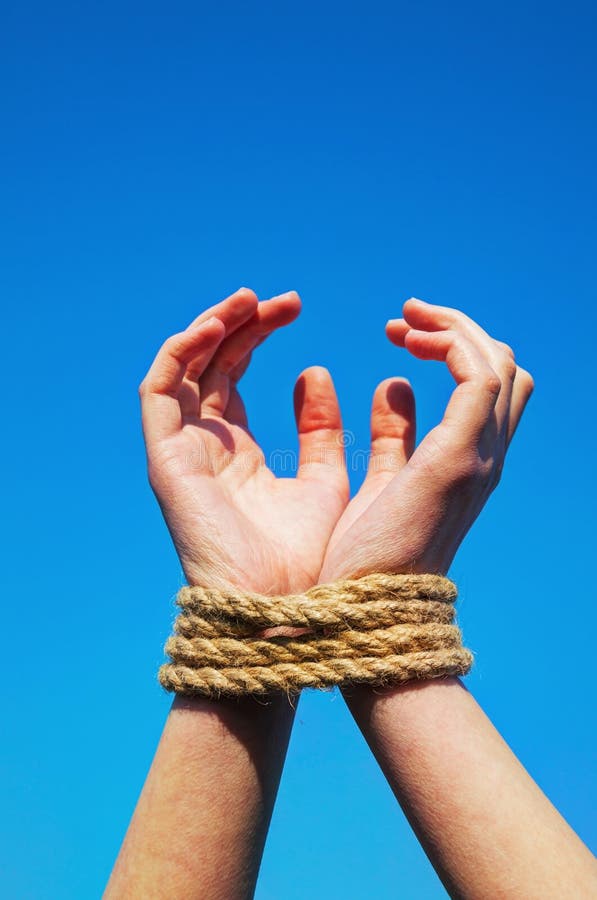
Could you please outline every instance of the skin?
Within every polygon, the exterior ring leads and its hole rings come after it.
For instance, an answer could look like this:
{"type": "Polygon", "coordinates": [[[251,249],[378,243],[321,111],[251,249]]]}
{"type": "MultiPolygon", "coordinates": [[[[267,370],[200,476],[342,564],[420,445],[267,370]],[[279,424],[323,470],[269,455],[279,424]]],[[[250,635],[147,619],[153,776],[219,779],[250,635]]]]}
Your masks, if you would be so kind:
{"type": "Polygon", "coordinates": [[[398,690],[382,692],[355,691],[345,697],[350,708],[421,843],[450,896],[470,900],[563,900],[590,900],[596,896],[597,872],[596,860],[533,781],[474,700],[456,678],[411,684],[398,690]]]}
{"type": "MultiPolygon", "coordinates": [[[[350,504],[341,437],[341,418],[331,379],[324,369],[309,369],[301,375],[294,394],[301,456],[296,479],[275,479],[250,432],[237,386],[256,346],[278,327],[295,319],[301,304],[294,292],[259,304],[253,293],[243,288],[164,344],[140,389],[150,477],[189,582],[220,587],[232,585],[271,594],[302,590],[316,583],[378,571],[446,572],[460,543],[499,480],[506,451],[533,387],[530,376],[516,365],[511,349],[491,338],[462,313],[412,300],[405,304],[402,318],[387,323],[388,338],[415,356],[445,362],[457,384],[442,422],[415,447],[414,399],[408,382],[394,377],[380,384],[373,399],[371,462],[363,486],[350,504]]],[[[595,895],[594,859],[531,780],[473,700],[455,678],[381,691],[354,687],[345,698],[438,873],[453,897],[480,898],[587,897],[595,895]]],[[[279,697],[268,702],[176,700],[106,892],[106,897],[251,898],[292,724],[293,706],[279,697]]]]}

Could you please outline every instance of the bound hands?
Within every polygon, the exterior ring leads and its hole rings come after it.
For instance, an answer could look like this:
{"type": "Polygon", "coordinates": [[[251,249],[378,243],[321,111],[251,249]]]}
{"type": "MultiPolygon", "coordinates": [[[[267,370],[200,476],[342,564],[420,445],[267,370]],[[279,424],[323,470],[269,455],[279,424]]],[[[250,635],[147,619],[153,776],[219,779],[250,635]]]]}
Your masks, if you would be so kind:
{"type": "MultiPolygon", "coordinates": [[[[508,446],[532,390],[532,378],[516,365],[512,352],[460,312],[409,299],[400,318],[387,323],[388,339],[418,358],[444,361],[457,383],[442,420],[415,448],[415,401],[408,383],[398,377],[384,381],[374,393],[371,421],[371,453],[367,476],[351,503],[341,437],[341,419],[332,381],[325,369],[308,369],[298,378],[295,394],[300,459],[296,478],[275,478],[251,432],[237,385],[256,347],[276,329],[291,322],[299,314],[300,300],[293,292],[260,303],[252,292],[243,288],[164,343],[140,389],[150,477],[190,584],[277,594],[302,591],[318,583],[375,572],[446,572],[460,543],[498,481],[508,446]]],[[[458,678],[426,679],[377,690],[354,683],[343,696],[445,887],[452,897],[594,897],[594,858],[530,778],[458,678]]],[[[210,699],[177,696],[105,895],[111,898],[147,896],[247,900],[252,896],[295,710],[282,691],[260,704],[252,697],[210,699]]]]}
{"type": "Polygon", "coordinates": [[[444,361],[457,383],[442,420],[415,449],[415,401],[410,385],[401,378],[386,379],[374,392],[371,419],[371,452],[367,476],[350,503],[339,407],[331,377],[325,369],[309,368],[298,378],[294,398],[299,444],[297,477],[276,479],[251,433],[238,385],[256,347],[278,328],[292,322],[300,312],[300,300],[294,291],[260,302],[252,291],[243,288],[206,312],[163,345],[140,388],[150,482],[159,501],[189,583],[218,587],[230,586],[270,594],[299,592],[319,582],[374,572],[446,572],[459,545],[500,478],[506,451],[534,386],[529,374],[516,365],[511,348],[493,339],[463,313],[410,299],[404,306],[403,317],[387,323],[388,339],[420,359],[444,361]]]}
{"type": "MultiPolygon", "coordinates": [[[[280,594],[303,591],[317,583],[375,572],[446,572],[461,541],[499,479],[507,449],[532,390],[532,378],[516,365],[512,352],[460,312],[410,300],[404,306],[403,317],[387,324],[388,339],[418,358],[444,361],[457,383],[442,420],[415,448],[415,401],[408,383],[396,377],[380,384],[372,399],[370,468],[359,491],[350,503],[338,405],[330,375],[323,369],[308,369],[297,381],[295,401],[300,453],[296,478],[275,478],[250,431],[237,385],[259,343],[298,315],[301,302],[294,292],[261,302],[245,288],[211,309],[161,348],[140,390],[151,480],[190,584],[280,594]]],[[[531,779],[458,678],[417,680],[383,690],[354,683],[343,696],[449,894],[454,897],[594,897],[594,858],[531,779]]],[[[293,706],[281,691],[262,705],[250,697],[213,702],[201,697],[177,697],[105,896],[109,897],[251,898],[292,724],[293,706]]]]}

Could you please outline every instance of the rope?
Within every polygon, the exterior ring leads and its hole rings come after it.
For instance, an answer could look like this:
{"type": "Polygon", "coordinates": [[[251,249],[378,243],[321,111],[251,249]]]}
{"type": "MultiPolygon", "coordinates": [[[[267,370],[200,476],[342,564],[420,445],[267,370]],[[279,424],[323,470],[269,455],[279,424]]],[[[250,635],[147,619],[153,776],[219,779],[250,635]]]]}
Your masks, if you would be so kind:
{"type": "Polygon", "coordinates": [[[167,641],[166,651],[172,660],[160,668],[159,681],[167,690],[216,698],[221,696],[260,695],[276,691],[295,692],[305,687],[320,688],[353,684],[385,685],[402,683],[414,679],[467,673],[472,663],[472,654],[462,647],[460,630],[453,624],[456,587],[449,579],[435,575],[374,575],[314,587],[302,594],[277,597],[231,591],[219,591],[195,586],[183,588],[176,599],[181,611],[174,625],[175,634],[167,641]],[[275,632],[265,638],[260,631],[281,628],[308,628],[308,634],[287,636],[275,632]]]}

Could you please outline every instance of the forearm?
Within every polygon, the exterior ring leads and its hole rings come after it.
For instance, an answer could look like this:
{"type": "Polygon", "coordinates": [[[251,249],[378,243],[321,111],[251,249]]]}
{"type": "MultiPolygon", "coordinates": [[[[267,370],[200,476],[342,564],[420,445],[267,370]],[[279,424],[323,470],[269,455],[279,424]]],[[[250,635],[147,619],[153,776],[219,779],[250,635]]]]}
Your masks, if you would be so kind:
{"type": "Polygon", "coordinates": [[[452,897],[494,900],[498,897],[543,900],[570,897],[580,900],[596,896],[597,874],[594,858],[528,775],[473,698],[456,678],[416,683],[400,688],[376,693],[363,687],[346,693],[346,701],[435,868],[452,897]]]}
{"type": "Polygon", "coordinates": [[[180,900],[242,900],[252,897],[292,725],[294,709],[286,696],[262,702],[250,698],[237,701],[176,698],[171,712],[106,892],[105,898],[176,898],[180,900]]]}

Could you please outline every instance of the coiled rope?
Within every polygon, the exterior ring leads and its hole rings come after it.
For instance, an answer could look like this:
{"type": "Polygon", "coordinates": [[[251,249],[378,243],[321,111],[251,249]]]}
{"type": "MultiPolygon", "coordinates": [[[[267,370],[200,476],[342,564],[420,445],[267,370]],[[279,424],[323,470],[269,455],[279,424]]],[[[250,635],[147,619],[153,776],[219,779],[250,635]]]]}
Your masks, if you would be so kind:
{"type": "Polygon", "coordinates": [[[462,646],[460,629],[454,624],[456,587],[448,578],[436,575],[373,575],[313,587],[302,594],[278,597],[231,591],[222,591],[194,586],[181,588],[176,601],[181,610],[165,649],[172,661],[160,667],[159,681],[166,690],[215,698],[222,696],[261,695],[276,691],[293,693],[307,687],[319,689],[353,684],[390,685],[412,680],[466,674],[472,665],[472,654],[462,646]],[[281,627],[308,629],[307,633],[292,636],[276,633],[264,637],[262,631],[281,627]]]}

